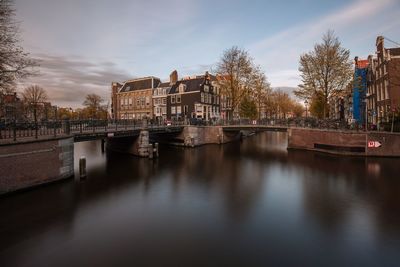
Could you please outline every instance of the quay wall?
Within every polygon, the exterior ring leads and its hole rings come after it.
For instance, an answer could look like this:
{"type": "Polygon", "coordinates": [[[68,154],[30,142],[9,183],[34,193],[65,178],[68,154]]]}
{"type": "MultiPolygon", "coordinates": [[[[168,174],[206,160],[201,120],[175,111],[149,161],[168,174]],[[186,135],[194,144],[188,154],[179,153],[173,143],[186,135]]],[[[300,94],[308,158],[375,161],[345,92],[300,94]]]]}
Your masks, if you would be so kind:
{"type": "Polygon", "coordinates": [[[42,140],[31,142],[0,144],[0,194],[4,194],[10,192],[42,184],[56,181],[68,178],[74,176],[74,140],[70,137],[65,137],[56,139],[42,140]]]}
{"type": "Polygon", "coordinates": [[[380,132],[367,132],[347,131],[327,130],[300,128],[288,128],[288,149],[301,149],[317,151],[336,154],[346,155],[375,156],[400,157],[400,134],[396,133],[380,132]],[[379,147],[368,147],[368,142],[379,142],[379,147]]]}

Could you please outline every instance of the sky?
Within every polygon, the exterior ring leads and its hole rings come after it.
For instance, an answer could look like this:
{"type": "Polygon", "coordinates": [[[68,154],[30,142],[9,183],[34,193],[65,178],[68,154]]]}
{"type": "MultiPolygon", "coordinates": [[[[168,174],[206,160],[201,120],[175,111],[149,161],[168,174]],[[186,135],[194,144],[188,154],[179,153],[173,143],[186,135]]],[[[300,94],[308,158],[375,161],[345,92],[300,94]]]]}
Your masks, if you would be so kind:
{"type": "MultiPolygon", "coordinates": [[[[46,89],[52,103],[73,108],[81,106],[85,95],[91,93],[99,94],[108,101],[110,97],[111,82],[146,76],[155,76],[167,81],[171,72],[176,69],[180,77],[213,71],[224,50],[234,46],[247,50],[254,60],[265,72],[272,87],[296,87],[301,82],[298,70],[298,62],[301,54],[310,51],[329,29],[334,30],[344,48],[350,49],[352,57],[357,56],[364,58],[374,53],[376,36],[381,35],[400,43],[400,0],[265,0],[261,1],[211,0],[61,0],[14,0],[21,33],[22,44],[26,51],[39,62],[39,75],[21,82],[20,89],[31,84],[36,84],[46,89]]],[[[386,47],[396,46],[386,40],[386,47]]]]}

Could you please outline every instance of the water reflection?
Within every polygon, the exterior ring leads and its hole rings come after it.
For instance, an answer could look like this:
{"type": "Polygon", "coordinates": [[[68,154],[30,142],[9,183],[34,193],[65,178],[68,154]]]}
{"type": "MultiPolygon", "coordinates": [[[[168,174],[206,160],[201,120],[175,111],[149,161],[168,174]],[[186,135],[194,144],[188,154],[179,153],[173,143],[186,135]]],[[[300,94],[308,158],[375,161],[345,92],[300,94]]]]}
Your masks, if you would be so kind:
{"type": "Polygon", "coordinates": [[[213,145],[190,149],[162,146],[160,158],[152,161],[110,152],[102,153],[99,141],[75,144],[75,159],[86,155],[88,166],[88,178],[82,181],[71,180],[0,198],[0,237],[0,262],[14,266],[26,266],[112,265],[211,265],[273,265],[390,265],[395,262],[400,245],[400,181],[397,177],[399,159],[343,157],[286,149],[286,133],[269,132],[259,134],[243,141],[222,146],[213,145]]]}

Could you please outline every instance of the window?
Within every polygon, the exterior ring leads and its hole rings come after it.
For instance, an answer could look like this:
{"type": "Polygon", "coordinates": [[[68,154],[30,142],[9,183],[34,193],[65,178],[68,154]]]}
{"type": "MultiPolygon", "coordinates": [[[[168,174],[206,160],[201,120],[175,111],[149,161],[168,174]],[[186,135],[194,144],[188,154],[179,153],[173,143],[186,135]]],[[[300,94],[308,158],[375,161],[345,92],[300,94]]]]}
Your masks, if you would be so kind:
{"type": "Polygon", "coordinates": [[[171,104],[174,104],[175,102],[175,96],[171,96],[171,104]]]}
{"type": "Polygon", "coordinates": [[[387,81],[386,80],[384,81],[385,91],[386,99],[389,99],[389,95],[387,81]]]}
{"type": "Polygon", "coordinates": [[[176,109],[176,113],[179,115],[182,113],[181,106],[177,106],[176,109]]]}
{"type": "Polygon", "coordinates": [[[129,98],[129,105],[131,108],[133,101],[133,99],[131,98],[129,98]]]}
{"type": "Polygon", "coordinates": [[[146,98],[146,106],[149,106],[150,104],[150,97],[148,96],[146,96],[145,100],[146,98]]]}
{"type": "Polygon", "coordinates": [[[173,106],[171,108],[171,114],[176,114],[176,108],[177,107],[173,106]]]}
{"type": "Polygon", "coordinates": [[[204,85],[204,92],[209,92],[209,86],[208,85],[204,85]]]}
{"type": "Polygon", "coordinates": [[[123,99],[120,99],[120,106],[123,107],[124,103],[123,99]]]}
{"type": "Polygon", "coordinates": [[[165,105],[166,105],[167,99],[168,98],[162,98],[162,104],[165,105]]]}
{"type": "Polygon", "coordinates": [[[176,97],[176,103],[181,103],[181,97],[182,96],[178,95],[176,97]]]}
{"type": "Polygon", "coordinates": [[[204,93],[202,91],[201,96],[201,102],[204,102],[204,93]]]}
{"type": "Polygon", "coordinates": [[[180,84],[179,87],[179,92],[182,93],[186,90],[186,85],[184,84],[180,84]]]}

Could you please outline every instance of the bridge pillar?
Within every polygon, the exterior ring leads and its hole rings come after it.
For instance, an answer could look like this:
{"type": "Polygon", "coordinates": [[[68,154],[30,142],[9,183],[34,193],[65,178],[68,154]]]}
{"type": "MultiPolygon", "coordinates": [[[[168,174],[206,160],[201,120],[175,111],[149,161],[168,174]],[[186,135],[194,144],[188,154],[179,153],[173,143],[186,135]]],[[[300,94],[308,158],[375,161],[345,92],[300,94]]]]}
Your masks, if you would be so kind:
{"type": "Polygon", "coordinates": [[[108,138],[106,143],[107,145],[107,149],[118,152],[122,153],[126,153],[141,157],[149,157],[149,151],[148,149],[149,145],[149,134],[148,130],[141,130],[138,136],[126,137],[114,137],[108,138]]]}

